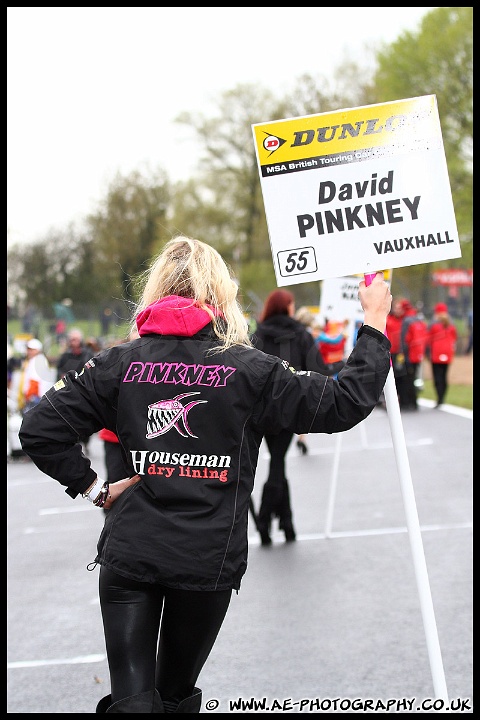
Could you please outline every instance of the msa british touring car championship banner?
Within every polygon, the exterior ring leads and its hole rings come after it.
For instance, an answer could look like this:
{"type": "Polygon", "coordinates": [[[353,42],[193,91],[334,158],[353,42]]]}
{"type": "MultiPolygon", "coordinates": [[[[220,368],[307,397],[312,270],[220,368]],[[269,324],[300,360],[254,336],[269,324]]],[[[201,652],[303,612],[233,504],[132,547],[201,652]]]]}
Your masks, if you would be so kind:
{"type": "Polygon", "coordinates": [[[460,248],[436,99],[434,95],[420,97],[252,125],[255,146],[277,284],[281,286],[444,260],[461,256],[460,248]]]}

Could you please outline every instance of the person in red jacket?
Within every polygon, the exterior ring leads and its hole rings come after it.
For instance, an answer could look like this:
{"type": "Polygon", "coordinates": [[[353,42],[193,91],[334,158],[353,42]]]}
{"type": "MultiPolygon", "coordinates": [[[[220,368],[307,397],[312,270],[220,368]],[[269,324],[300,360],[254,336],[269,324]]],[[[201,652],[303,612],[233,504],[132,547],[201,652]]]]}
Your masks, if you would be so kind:
{"type": "Polygon", "coordinates": [[[401,350],[405,359],[405,374],[402,389],[402,395],[399,399],[401,409],[406,410],[418,410],[418,405],[417,401],[418,391],[417,380],[419,375],[419,371],[424,358],[428,335],[428,327],[421,313],[407,301],[404,305],[405,313],[402,323],[401,332],[401,350]]]}
{"type": "Polygon", "coordinates": [[[392,305],[390,313],[387,317],[386,334],[391,343],[391,358],[396,388],[400,407],[406,404],[405,393],[406,377],[405,356],[401,344],[401,330],[406,308],[408,307],[409,303],[405,298],[397,297],[392,300],[392,305]]]}
{"type": "Polygon", "coordinates": [[[448,389],[448,370],[454,358],[456,350],[457,334],[456,327],[451,321],[448,312],[447,304],[439,303],[435,306],[433,320],[429,327],[428,343],[429,353],[432,370],[432,375],[437,398],[437,408],[443,404],[446,393],[448,389]]]}

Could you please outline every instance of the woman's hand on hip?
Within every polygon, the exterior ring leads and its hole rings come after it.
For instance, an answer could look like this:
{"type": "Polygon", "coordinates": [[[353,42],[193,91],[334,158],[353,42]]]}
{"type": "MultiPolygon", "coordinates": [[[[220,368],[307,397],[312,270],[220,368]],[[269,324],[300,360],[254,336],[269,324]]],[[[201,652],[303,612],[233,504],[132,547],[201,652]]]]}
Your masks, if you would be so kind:
{"type": "Polygon", "coordinates": [[[108,495],[103,508],[107,510],[111,508],[114,503],[120,496],[127,489],[141,480],[141,476],[137,475],[131,477],[120,480],[113,483],[109,484],[109,490],[108,495]]]}

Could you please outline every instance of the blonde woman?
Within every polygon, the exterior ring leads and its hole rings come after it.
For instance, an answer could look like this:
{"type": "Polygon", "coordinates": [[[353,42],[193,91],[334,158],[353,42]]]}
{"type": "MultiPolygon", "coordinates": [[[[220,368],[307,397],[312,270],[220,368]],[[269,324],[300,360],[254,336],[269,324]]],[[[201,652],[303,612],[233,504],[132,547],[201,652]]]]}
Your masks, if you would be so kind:
{"type": "Polygon", "coordinates": [[[238,591],[247,566],[247,530],[249,506],[261,440],[265,433],[288,429],[294,432],[344,432],[368,417],[378,401],[389,370],[389,341],[383,333],[391,301],[388,287],[380,273],[368,288],[361,282],[359,292],[366,320],[350,359],[336,381],[318,373],[292,371],[285,362],[251,346],[246,322],[237,300],[237,286],[219,252],[199,240],[179,236],[168,242],[142,279],[141,297],[133,319],[140,338],[101,351],[87,362],[82,373],[68,372],[24,418],[20,436],[24,450],[41,470],[57,480],[71,497],[108,509],[98,543],[99,591],[110,677],[110,693],[99,701],[96,712],[150,713],[167,712],[200,713],[202,694],[196,683],[221,628],[233,590],[238,591]],[[129,477],[108,486],[83,454],[78,438],[105,428],[116,433],[129,461],[129,477]]]}

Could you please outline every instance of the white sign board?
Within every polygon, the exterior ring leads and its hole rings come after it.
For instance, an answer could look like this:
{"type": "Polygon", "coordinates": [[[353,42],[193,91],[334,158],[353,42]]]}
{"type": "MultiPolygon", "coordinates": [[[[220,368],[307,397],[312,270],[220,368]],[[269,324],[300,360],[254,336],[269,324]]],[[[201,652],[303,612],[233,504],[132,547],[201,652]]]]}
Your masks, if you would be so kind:
{"type": "MultiPolygon", "coordinates": [[[[327,321],[338,323],[348,321],[345,330],[347,337],[344,352],[345,356],[349,355],[355,344],[358,331],[364,321],[364,312],[358,296],[359,283],[364,277],[359,275],[325,279],[322,283],[318,316],[320,324],[324,325],[327,321]]],[[[390,271],[384,271],[384,278],[390,284],[390,271]]]]}
{"type": "Polygon", "coordinates": [[[409,99],[252,125],[254,140],[276,276],[278,286],[291,285],[342,276],[360,274],[460,257],[461,253],[435,95],[409,99]]]}

